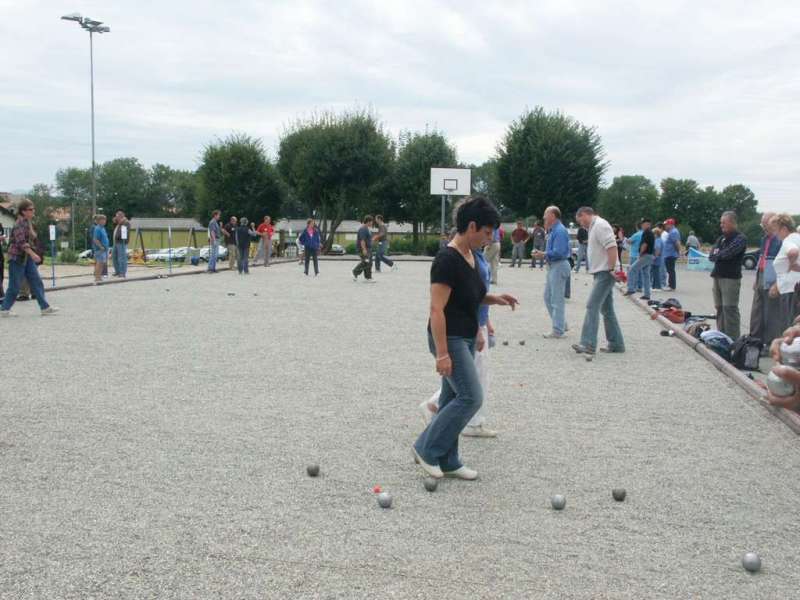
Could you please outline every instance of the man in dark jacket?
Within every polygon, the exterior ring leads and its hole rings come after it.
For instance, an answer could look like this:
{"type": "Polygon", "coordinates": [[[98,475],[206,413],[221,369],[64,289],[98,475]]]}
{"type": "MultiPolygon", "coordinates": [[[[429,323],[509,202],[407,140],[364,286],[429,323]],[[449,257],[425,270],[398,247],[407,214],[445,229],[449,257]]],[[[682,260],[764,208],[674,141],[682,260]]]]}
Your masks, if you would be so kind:
{"type": "Polygon", "coordinates": [[[713,289],[714,303],[717,315],[717,329],[735,340],[740,336],[740,320],[739,301],[742,273],[742,261],[746,248],[746,237],[737,230],[737,217],[734,211],[725,211],[720,218],[720,226],[722,234],[716,242],[709,256],[709,260],[715,263],[711,276],[714,280],[713,289]]]}

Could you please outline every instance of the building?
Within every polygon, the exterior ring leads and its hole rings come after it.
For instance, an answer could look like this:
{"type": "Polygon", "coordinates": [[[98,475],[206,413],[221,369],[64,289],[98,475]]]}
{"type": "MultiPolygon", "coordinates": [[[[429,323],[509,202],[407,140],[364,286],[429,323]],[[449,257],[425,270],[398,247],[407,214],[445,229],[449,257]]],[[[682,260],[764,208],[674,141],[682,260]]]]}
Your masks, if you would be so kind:
{"type": "MultiPolygon", "coordinates": [[[[276,233],[284,240],[289,241],[295,238],[306,226],[307,219],[281,219],[275,225],[276,233]]],[[[339,226],[336,231],[334,243],[345,245],[351,242],[355,242],[357,238],[357,233],[362,224],[356,220],[344,220],[339,226]]],[[[387,225],[388,236],[390,240],[405,237],[410,237],[413,233],[413,228],[411,223],[399,223],[395,221],[389,221],[387,225]]]]}
{"type": "Polygon", "coordinates": [[[170,247],[175,248],[188,246],[201,247],[208,244],[207,228],[202,226],[197,220],[189,218],[130,218],[129,245],[138,248],[144,247],[148,250],[160,249],[170,247]],[[170,229],[171,231],[171,245],[170,242],[170,229]]]}

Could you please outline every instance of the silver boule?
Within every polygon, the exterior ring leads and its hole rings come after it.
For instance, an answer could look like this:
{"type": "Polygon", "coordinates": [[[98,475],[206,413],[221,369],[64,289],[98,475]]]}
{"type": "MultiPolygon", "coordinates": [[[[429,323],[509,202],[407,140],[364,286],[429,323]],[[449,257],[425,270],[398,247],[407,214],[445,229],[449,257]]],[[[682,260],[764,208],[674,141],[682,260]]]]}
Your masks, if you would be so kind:
{"type": "Polygon", "coordinates": [[[318,464],[312,464],[307,466],[307,472],[310,477],[316,477],[318,476],[320,472],[320,468],[318,464]]]}
{"type": "Polygon", "coordinates": [[[795,338],[791,344],[781,343],[780,348],[781,363],[786,366],[800,368],[800,338],[795,338]]]}
{"type": "Polygon", "coordinates": [[[556,510],[563,510],[566,504],[566,500],[565,496],[558,494],[551,496],[551,502],[552,508],[556,510]]]}
{"type": "Polygon", "coordinates": [[[392,503],[392,497],[388,492],[383,492],[378,495],[377,500],[380,507],[386,509],[391,507],[392,503]]]}
{"type": "Polygon", "coordinates": [[[612,491],[612,496],[615,501],[620,502],[624,501],[626,497],[626,490],[623,488],[614,488],[612,491]]]}
{"type": "Polygon", "coordinates": [[[423,485],[428,492],[433,492],[437,490],[438,484],[438,480],[432,477],[426,477],[423,481],[423,485]]]}
{"type": "Polygon", "coordinates": [[[767,386],[770,392],[774,395],[780,397],[792,396],[795,392],[795,386],[782,378],[772,371],[771,370],[766,379],[767,386]]]}
{"type": "Polygon", "coordinates": [[[757,553],[751,552],[747,552],[742,558],[742,565],[744,569],[748,571],[753,573],[758,572],[761,568],[761,560],[757,553]]]}

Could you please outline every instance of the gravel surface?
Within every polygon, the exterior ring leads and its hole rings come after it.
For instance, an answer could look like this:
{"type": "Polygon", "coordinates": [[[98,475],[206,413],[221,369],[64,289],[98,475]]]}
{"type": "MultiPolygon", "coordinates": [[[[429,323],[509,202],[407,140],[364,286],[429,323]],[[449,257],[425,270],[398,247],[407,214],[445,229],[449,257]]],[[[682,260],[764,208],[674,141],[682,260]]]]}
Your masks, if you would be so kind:
{"type": "Polygon", "coordinates": [[[541,271],[502,269],[499,282],[522,299],[519,311],[492,309],[499,342],[493,353],[490,425],[501,432],[495,440],[464,439],[464,461],[481,472],[478,482],[443,481],[435,493],[426,492],[409,451],[422,423],[417,407],[438,385],[426,347],[427,264],[405,264],[370,285],[349,280],[350,264],[325,262],[319,278],[305,278],[295,264],[255,270],[248,278],[226,273],[59,292],[51,298],[64,312],[42,319],[31,302],[16,306],[18,318],[0,321],[0,334],[15,354],[3,367],[0,406],[0,598],[674,598],[790,598],[800,586],[797,516],[800,458],[797,437],[678,340],[658,336],[659,329],[629,302],[616,299],[628,352],[585,361],[568,349],[578,336],[590,278],[576,276],[567,309],[571,330],[568,340],[542,340],[548,324],[541,298],[545,278],[541,271]],[[741,556],[750,549],[761,554],[764,569],[754,576],[740,568],[741,556]],[[394,496],[392,509],[381,510],[371,489],[377,484],[394,496]],[[557,492],[567,496],[566,510],[553,512],[548,499],[557,492]],[[628,490],[624,503],[611,499],[615,486],[628,490]],[[321,465],[319,478],[305,474],[309,463],[321,465]]]}

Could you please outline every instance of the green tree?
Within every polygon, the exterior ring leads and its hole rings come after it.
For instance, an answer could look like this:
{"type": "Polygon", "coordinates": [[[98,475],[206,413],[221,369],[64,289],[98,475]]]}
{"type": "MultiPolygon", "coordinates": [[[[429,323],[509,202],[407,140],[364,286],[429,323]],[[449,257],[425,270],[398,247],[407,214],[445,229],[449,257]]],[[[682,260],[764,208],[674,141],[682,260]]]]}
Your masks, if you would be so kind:
{"type": "Polygon", "coordinates": [[[361,110],[339,114],[327,113],[297,122],[287,130],[280,141],[277,167],[288,187],[293,203],[305,208],[308,214],[318,218],[324,238],[324,249],[329,248],[338,227],[345,218],[358,218],[366,212],[382,207],[384,203],[380,196],[386,189],[386,181],[391,175],[395,147],[374,114],[361,110]]]}
{"type": "Polygon", "coordinates": [[[432,167],[456,167],[456,152],[441,132],[427,132],[425,133],[409,133],[402,137],[397,159],[394,176],[398,199],[398,220],[412,224],[414,245],[418,247],[419,241],[420,225],[427,223],[439,223],[441,212],[440,198],[430,196],[430,171],[432,167]]]}
{"type": "Polygon", "coordinates": [[[149,194],[150,179],[147,171],[136,158],[117,158],[102,164],[98,170],[97,179],[98,211],[107,214],[112,214],[117,210],[123,210],[129,216],[148,217],[160,215],[160,208],[149,194]]]}
{"type": "Polygon", "coordinates": [[[612,223],[621,225],[626,232],[635,230],[639,220],[644,217],[655,219],[658,212],[658,191],[653,183],[646,177],[639,175],[625,175],[615,177],[611,185],[600,192],[597,208],[599,214],[612,223]]]}
{"type": "Polygon", "coordinates": [[[527,111],[510,125],[498,148],[497,167],[497,199],[505,206],[518,214],[541,215],[548,205],[555,204],[566,214],[571,214],[582,205],[593,205],[597,199],[601,179],[607,167],[600,137],[595,130],[559,112],[548,113],[540,106],[531,111],[527,111]]]}
{"type": "Polygon", "coordinates": [[[54,209],[60,207],[60,200],[53,196],[51,187],[46,184],[40,183],[34,185],[26,197],[34,203],[36,210],[36,217],[34,221],[34,227],[40,240],[46,248],[49,248],[49,226],[52,222],[51,215],[54,209]]]}
{"type": "Polygon", "coordinates": [[[91,218],[91,169],[70,168],[60,169],[56,174],[56,188],[63,204],[69,207],[72,213],[72,221],[71,226],[75,228],[73,234],[76,245],[82,245],[85,241],[85,237],[82,232],[87,232],[91,218]]]}
{"type": "Polygon", "coordinates": [[[244,134],[233,134],[223,141],[218,141],[206,146],[198,173],[198,216],[205,221],[209,220],[212,209],[220,209],[225,219],[230,215],[245,216],[256,222],[268,214],[275,216],[283,200],[283,191],[276,169],[266,156],[261,141],[244,134]]]}
{"type": "Polygon", "coordinates": [[[736,212],[740,223],[752,221],[759,218],[758,211],[758,204],[754,193],[747,187],[741,184],[727,185],[720,193],[719,201],[724,210],[732,210],[736,212]]]}

